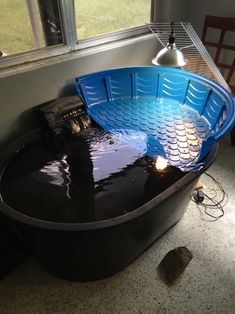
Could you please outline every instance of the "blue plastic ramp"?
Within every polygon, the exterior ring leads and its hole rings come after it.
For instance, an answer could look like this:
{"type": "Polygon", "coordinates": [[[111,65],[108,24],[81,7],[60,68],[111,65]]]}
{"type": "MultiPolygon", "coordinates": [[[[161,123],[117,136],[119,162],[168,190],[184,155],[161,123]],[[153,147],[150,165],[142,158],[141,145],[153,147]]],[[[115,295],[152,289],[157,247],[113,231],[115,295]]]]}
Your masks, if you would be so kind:
{"type": "Polygon", "coordinates": [[[86,104],[88,114],[103,128],[113,133],[123,134],[123,140],[138,148],[138,137],[143,150],[143,137],[145,143],[144,147],[146,155],[155,158],[160,155],[166,158],[169,164],[177,167],[184,171],[197,170],[203,165],[203,159],[215,143],[222,139],[233,128],[235,120],[234,100],[230,93],[217,83],[209,78],[184,70],[161,67],[130,67],[128,68],[120,68],[89,74],[76,79],[77,91],[86,104]],[[133,141],[133,134],[137,135],[133,141]]]}

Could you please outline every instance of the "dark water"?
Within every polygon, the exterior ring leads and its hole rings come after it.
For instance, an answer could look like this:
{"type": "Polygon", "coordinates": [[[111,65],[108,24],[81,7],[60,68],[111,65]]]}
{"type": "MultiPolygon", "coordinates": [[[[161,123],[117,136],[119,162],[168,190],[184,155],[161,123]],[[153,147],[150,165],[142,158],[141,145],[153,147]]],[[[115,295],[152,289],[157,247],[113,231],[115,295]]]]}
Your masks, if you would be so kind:
{"type": "Polygon", "coordinates": [[[119,216],[134,210],[148,201],[185,175],[186,174],[177,169],[169,166],[162,172],[156,171],[155,161],[145,156],[144,151],[138,147],[138,140],[135,146],[129,145],[127,141],[122,141],[122,135],[113,135],[97,128],[91,128],[81,132],[80,135],[67,138],[64,144],[60,144],[60,149],[47,140],[38,140],[19,152],[9,163],[4,171],[1,184],[1,194],[4,202],[16,210],[27,215],[44,220],[58,222],[86,222],[103,220],[119,216]]]}

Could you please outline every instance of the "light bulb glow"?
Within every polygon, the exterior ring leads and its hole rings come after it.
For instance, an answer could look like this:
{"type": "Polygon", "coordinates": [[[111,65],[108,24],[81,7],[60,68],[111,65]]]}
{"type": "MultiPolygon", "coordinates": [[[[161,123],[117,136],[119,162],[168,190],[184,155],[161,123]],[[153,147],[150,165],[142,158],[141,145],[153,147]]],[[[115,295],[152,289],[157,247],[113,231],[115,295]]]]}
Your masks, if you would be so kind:
{"type": "Polygon", "coordinates": [[[159,171],[163,170],[167,167],[168,163],[166,159],[160,156],[158,156],[155,162],[155,168],[159,171]]]}

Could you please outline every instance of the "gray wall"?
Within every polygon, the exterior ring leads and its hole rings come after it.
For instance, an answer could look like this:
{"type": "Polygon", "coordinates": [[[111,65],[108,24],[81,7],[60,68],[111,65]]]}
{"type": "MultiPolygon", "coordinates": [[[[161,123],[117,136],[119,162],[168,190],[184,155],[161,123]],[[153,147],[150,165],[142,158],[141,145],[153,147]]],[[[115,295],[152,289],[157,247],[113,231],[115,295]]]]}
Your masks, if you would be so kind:
{"type": "Polygon", "coordinates": [[[156,10],[156,21],[158,22],[181,21],[187,21],[191,23],[198,34],[201,38],[205,15],[211,15],[227,17],[235,17],[235,0],[180,0],[155,0],[156,10]]]}
{"type": "Polygon", "coordinates": [[[202,0],[198,1],[192,0],[188,0],[189,4],[188,13],[188,21],[191,22],[191,23],[198,34],[201,38],[204,21],[205,15],[212,15],[224,17],[235,17],[235,0],[202,0]]]}
{"type": "Polygon", "coordinates": [[[154,5],[155,9],[155,13],[154,16],[155,22],[161,22],[165,23],[166,22],[168,23],[172,21],[186,21],[188,18],[188,12],[190,0],[155,0],[154,5]]]}
{"type": "Polygon", "coordinates": [[[7,144],[20,134],[24,133],[31,129],[36,123],[31,108],[37,105],[57,98],[61,96],[75,94],[74,78],[87,73],[115,67],[142,65],[151,65],[151,59],[155,56],[157,49],[156,40],[147,34],[144,38],[137,42],[126,44],[124,46],[94,53],[86,56],[80,56],[79,52],[72,53],[68,56],[61,56],[41,63],[41,65],[35,64],[35,69],[19,71],[17,74],[10,75],[0,78],[0,147],[7,144]]]}

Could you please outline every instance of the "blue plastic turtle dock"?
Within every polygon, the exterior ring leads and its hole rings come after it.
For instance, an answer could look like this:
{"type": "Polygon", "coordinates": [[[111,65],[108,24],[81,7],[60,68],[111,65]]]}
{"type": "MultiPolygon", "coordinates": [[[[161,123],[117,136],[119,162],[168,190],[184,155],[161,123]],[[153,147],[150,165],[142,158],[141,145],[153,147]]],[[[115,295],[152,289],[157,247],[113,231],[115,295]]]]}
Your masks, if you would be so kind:
{"type": "Polygon", "coordinates": [[[203,166],[203,160],[214,144],[222,139],[225,135],[231,131],[235,121],[234,100],[231,94],[216,82],[207,77],[184,70],[161,67],[131,67],[129,68],[120,68],[89,74],[76,79],[78,93],[83,99],[86,105],[88,114],[103,128],[127,142],[150,157],[155,158],[162,156],[167,159],[168,164],[179,168],[183,171],[196,171],[203,166]]]}

